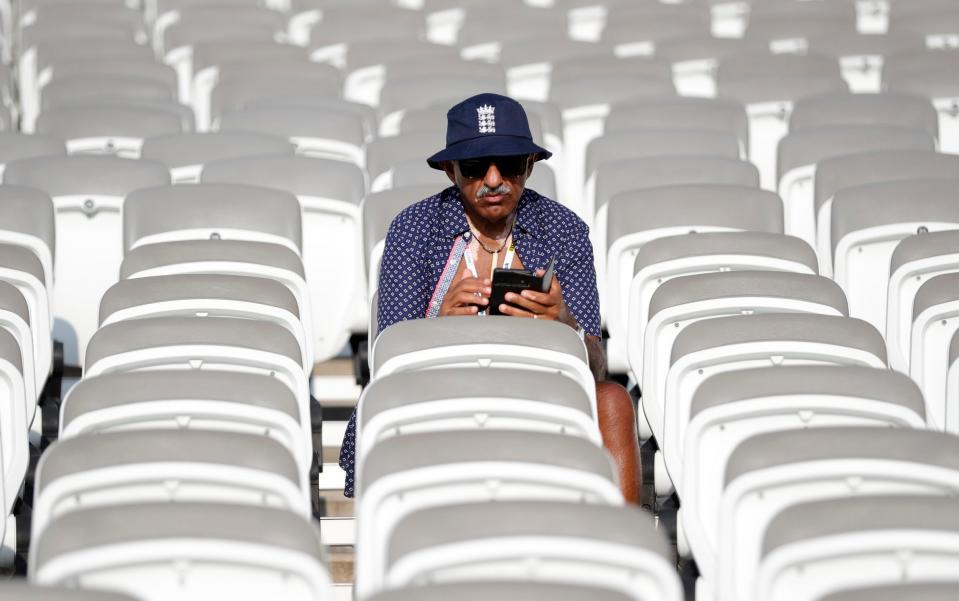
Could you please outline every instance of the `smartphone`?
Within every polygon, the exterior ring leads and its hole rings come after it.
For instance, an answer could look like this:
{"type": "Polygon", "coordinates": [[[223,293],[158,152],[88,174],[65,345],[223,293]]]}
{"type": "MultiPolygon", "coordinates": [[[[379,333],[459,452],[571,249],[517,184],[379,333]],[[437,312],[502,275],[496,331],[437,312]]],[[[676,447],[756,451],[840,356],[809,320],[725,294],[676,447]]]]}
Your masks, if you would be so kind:
{"type": "Polygon", "coordinates": [[[548,264],[543,276],[536,276],[527,270],[498,268],[494,270],[492,285],[492,291],[488,308],[488,315],[500,315],[499,306],[506,303],[505,297],[508,292],[520,293],[524,290],[532,289],[537,291],[548,292],[551,286],[555,268],[555,257],[553,257],[548,264]]]}

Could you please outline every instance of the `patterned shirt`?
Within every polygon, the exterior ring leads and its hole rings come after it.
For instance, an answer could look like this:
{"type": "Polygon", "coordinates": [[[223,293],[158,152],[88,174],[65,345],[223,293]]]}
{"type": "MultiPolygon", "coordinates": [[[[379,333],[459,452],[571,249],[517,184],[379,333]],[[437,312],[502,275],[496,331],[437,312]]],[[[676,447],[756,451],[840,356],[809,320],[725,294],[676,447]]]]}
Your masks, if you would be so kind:
{"type": "MultiPolygon", "coordinates": [[[[432,295],[448,261],[455,239],[469,231],[458,187],[451,186],[438,194],[416,203],[402,211],[393,221],[388,232],[380,268],[378,292],[378,332],[399,321],[423,318],[432,295]]],[[[555,274],[560,284],[567,309],[586,334],[600,336],[599,306],[592,249],[586,224],[570,210],[530,189],[525,189],[520,198],[512,233],[517,255],[526,269],[530,271],[546,267],[551,257],[556,257],[555,274]]],[[[355,411],[342,442],[339,464],[346,472],[345,496],[352,497],[354,493],[355,411]]]]}

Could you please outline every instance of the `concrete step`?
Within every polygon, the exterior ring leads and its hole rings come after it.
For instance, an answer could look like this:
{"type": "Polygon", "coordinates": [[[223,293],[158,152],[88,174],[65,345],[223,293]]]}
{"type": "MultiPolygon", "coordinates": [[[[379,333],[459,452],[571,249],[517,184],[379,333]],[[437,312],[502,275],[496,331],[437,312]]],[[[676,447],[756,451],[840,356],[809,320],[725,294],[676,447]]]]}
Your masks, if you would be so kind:
{"type": "Polygon", "coordinates": [[[352,585],[354,572],[354,551],[352,545],[344,545],[342,546],[332,546],[328,548],[328,562],[332,581],[336,584],[347,584],[352,585]]]}

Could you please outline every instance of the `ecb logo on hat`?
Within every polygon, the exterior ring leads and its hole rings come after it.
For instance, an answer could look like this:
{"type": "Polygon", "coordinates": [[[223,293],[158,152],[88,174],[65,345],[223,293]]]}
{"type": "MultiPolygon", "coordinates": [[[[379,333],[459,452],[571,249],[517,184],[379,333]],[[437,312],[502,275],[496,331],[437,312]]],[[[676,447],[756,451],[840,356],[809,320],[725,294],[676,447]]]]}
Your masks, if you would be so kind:
{"type": "Polygon", "coordinates": [[[487,104],[480,106],[476,109],[478,116],[478,125],[479,133],[496,133],[495,122],[495,107],[487,104]]]}

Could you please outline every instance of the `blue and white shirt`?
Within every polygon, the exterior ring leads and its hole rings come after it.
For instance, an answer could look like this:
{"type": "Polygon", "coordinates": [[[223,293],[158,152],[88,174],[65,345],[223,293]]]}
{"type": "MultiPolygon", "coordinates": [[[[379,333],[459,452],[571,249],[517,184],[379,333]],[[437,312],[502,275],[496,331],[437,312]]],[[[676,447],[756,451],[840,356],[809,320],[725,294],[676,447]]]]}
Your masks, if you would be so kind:
{"type": "MultiPolygon", "coordinates": [[[[455,240],[469,230],[458,187],[452,186],[407,208],[393,220],[388,232],[380,269],[378,291],[378,332],[399,321],[424,318],[432,295],[449,259],[455,240]]],[[[600,315],[592,249],[587,225],[570,210],[530,189],[525,189],[521,196],[512,233],[517,255],[526,269],[532,271],[545,267],[552,257],[556,257],[555,271],[568,310],[586,334],[600,336],[600,315]]],[[[352,497],[354,493],[355,411],[342,442],[339,464],[346,472],[345,496],[352,497]]]]}

